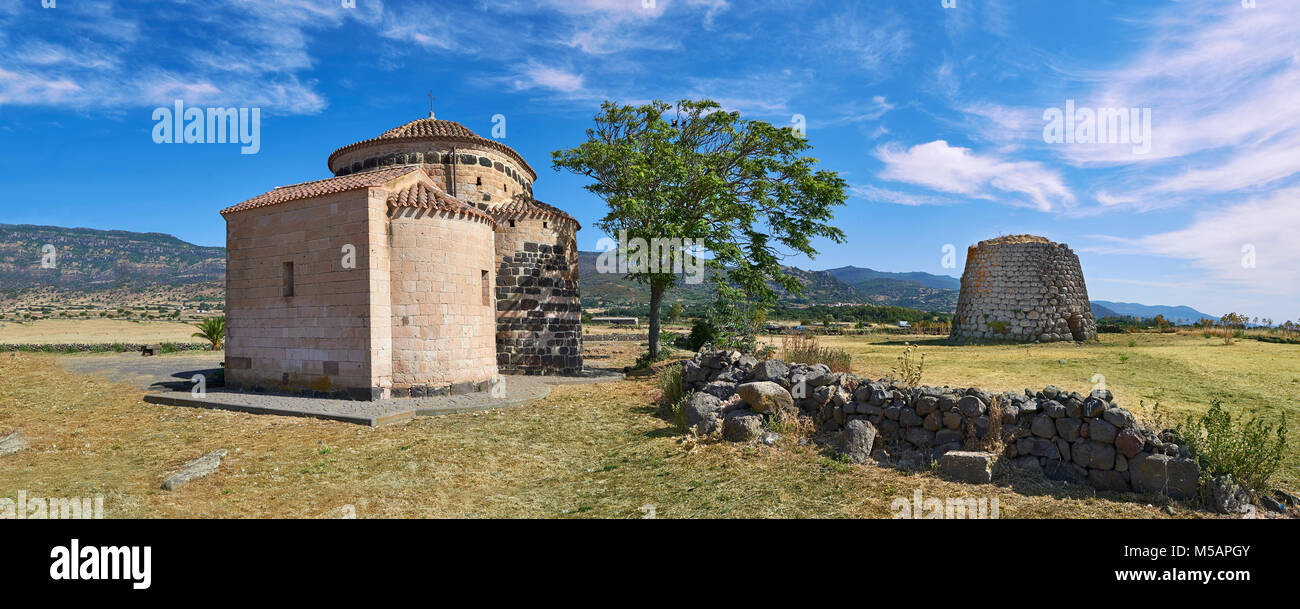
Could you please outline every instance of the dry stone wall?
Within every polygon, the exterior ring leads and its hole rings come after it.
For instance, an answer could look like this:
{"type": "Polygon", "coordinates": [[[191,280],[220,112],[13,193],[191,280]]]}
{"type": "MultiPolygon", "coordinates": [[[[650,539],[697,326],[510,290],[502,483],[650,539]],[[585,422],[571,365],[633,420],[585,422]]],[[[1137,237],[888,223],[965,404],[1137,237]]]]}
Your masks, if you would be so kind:
{"type": "Polygon", "coordinates": [[[1067,246],[1028,234],[983,241],[969,249],[951,336],[961,340],[1010,340],[1021,342],[1085,341],[1097,339],[1097,329],[1078,256],[1067,246]]]}
{"type": "Polygon", "coordinates": [[[936,462],[964,482],[989,482],[995,459],[1013,467],[1040,472],[1050,479],[1088,485],[1103,490],[1162,494],[1182,500],[1196,496],[1200,468],[1171,432],[1156,433],[1140,426],[1131,413],[1117,404],[1109,390],[1095,390],[1086,395],[1051,386],[1035,391],[993,393],[978,388],[910,387],[888,380],[870,380],[831,371],[824,365],[788,364],[778,360],[759,361],[736,351],[703,351],[683,365],[683,390],[690,394],[682,412],[687,427],[700,434],[720,432],[726,440],[773,442],[767,423],[774,415],[809,418],[821,433],[839,433],[839,449],[855,463],[875,462],[910,469],[925,469],[936,462]],[[973,454],[1001,445],[1001,454],[973,454]]]}

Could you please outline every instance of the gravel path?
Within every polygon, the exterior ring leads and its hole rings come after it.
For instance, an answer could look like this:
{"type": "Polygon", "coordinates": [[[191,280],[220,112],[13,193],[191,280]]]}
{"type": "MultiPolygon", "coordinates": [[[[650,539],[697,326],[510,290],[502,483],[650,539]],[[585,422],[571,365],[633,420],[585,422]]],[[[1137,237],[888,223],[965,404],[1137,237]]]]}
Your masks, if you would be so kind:
{"type": "Polygon", "coordinates": [[[146,358],[138,353],[77,354],[56,356],[55,360],[61,368],[70,372],[95,376],[117,381],[128,382],[148,391],[164,391],[187,390],[192,384],[189,380],[196,374],[204,374],[210,377],[221,369],[220,365],[224,358],[224,352],[201,351],[166,354],[146,358]]]}
{"type": "Polygon", "coordinates": [[[134,353],[59,356],[55,360],[67,371],[132,383],[148,392],[144,401],[161,404],[220,409],[254,413],[312,417],[352,422],[374,426],[408,419],[414,416],[429,416],[518,406],[546,397],[553,385],[608,382],[625,378],[621,372],[592,369],[579,377],[504,376],[504,397],[494,397],[490,391],[455,396],[393,399],[368,402],[225,391],[220,388],[210,388],[202,398],[190,395],[191,379],[195,374],[211,374],[220,370],[223,353],[200,352],[144,357],[134,353]]]}

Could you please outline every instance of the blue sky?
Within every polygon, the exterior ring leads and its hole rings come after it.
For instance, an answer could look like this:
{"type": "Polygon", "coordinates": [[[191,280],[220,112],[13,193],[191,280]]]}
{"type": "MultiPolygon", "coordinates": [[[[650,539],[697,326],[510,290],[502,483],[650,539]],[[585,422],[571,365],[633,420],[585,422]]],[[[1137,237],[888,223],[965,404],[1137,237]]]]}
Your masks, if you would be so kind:
{"type": "MultiPolygon", "coordinates": [[[[819,244],[818,259],[790,258],[791,265],[820,269],[846,265],[959,275],[967,245],[1002,234],[1035,233],[1070,244],[1080,254],[1092,299],[1190,305],[1216,315],[1232,310],[1279,320],[1300,318],[1300,1],[1281,0],[1153,1],[1057,1],[933,0],[485,0],[439,1],[307,0],[80,1],[0,0],[0,221],[165,232],[202,245],[225,244],[220,209],[280,185],[327,177],[326,158],[334,149],[426,115],[432,89],[437,113],[489,137],[495,114],[506,117],[506,143],[520,151],[538,171],[537,198],[567,209],[588,227],[603,214],[603,203],[584,192],[581,179],[551,170],[549,152],[578,144],[602,99],[631,103],[708,97],[750,117],[786,126],[802,115],[817,158],[852,184],[852,199],[836,214],[848,242],[819,244]],[[189,105],[261,108],[261,151],[242,156],[237,145],[154,144],[152,111],[179,98],[189,105]],[[1150,110],[1150,150],[1139,151],[1137,121],[1128,141],[1101,143],[1047,141],[1045,116],[1068,101],[1078,108],[1150,110]],[[951,243],[960,252],[956,270],[942,267],[942,248],[951,243]]],[[[600,235],[590,228],[580,234],[580,247],[593,250],[600,235]]]]}

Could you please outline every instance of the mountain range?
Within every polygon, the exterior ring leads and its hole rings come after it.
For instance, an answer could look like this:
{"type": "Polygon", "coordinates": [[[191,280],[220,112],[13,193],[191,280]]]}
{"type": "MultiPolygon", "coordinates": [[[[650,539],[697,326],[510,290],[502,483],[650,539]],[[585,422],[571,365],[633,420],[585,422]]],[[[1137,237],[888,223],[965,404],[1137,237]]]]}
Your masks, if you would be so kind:
{"type": "Polygon", "coordinates": [[[1108,316],[1122,317],[1123,316],[1148,319],[1158,316],[1162,316],[1168,321],[1179,324],[1192,324],[1203,318],[1218,319],[1218,315],[1211,315],[1186,306],[1146,305],[1135,303],[1131,303],[1104,301],[1092,301],[1094,316],[1098,318],[1108,316]],[[1111,314],[1097,316],[1097,311],[1099,307],[1111,314]]]}
{"type": "MultiPolygon", "coordinates": [[[[57,294],[136,293],[141,295],[162,290],[199,290],[219,298],[224,282],[225,248],[193,245],[168,234],[47,226],[0,224],[0,297],[15,299],[25,293],[57,294]]],[[[779,290],[781,303],[788,306],[863,304],[904,307],[927,311],[954,312],[961,283],[956,277],[919,272],[894,273],[852,266],[817,271],[783,267],[806,285],[799,297],[779,290]]],[[[578,256],[584,308],[643,306],[648,302],[648,288],[625,280],[623,275],[596,273],[597,252],[580,251],[578,256]]],[[[1172,322],[1191,323],[1209,315],[1186,306],[1156,306],[1094,300],[1092,309],[1097,317],[1116,316],[1153,317],[1160,314],[1172,322]]],[[[668,301],[697,306],[712,301],[708,277],[698,285],[680,285],[667,296],[668,301]]]]}
{"type": "Polygon", "coordinates": [[[117,288],[141,288],[158,285],[184,285],[225,281],[225,248],[196,246],[164,233],[146,233],[46,226],[0,224],[0,290],[18,290],[34,288],[53,288],[95,291],[117,288]]]}

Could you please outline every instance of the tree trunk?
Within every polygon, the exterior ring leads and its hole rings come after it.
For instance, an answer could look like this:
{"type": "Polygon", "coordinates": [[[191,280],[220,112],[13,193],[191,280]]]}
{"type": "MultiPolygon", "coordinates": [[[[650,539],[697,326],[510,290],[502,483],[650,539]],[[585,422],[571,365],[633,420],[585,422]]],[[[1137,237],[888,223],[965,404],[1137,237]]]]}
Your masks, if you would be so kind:
{"type": "Polygon", "coordinates": [[[659,356],[660,312],[661,305],[665,291],[665,287],[652,282],[651,287],[650,309],[649,314],[649,349],[651,358],[654,359],[659,356]]]}

